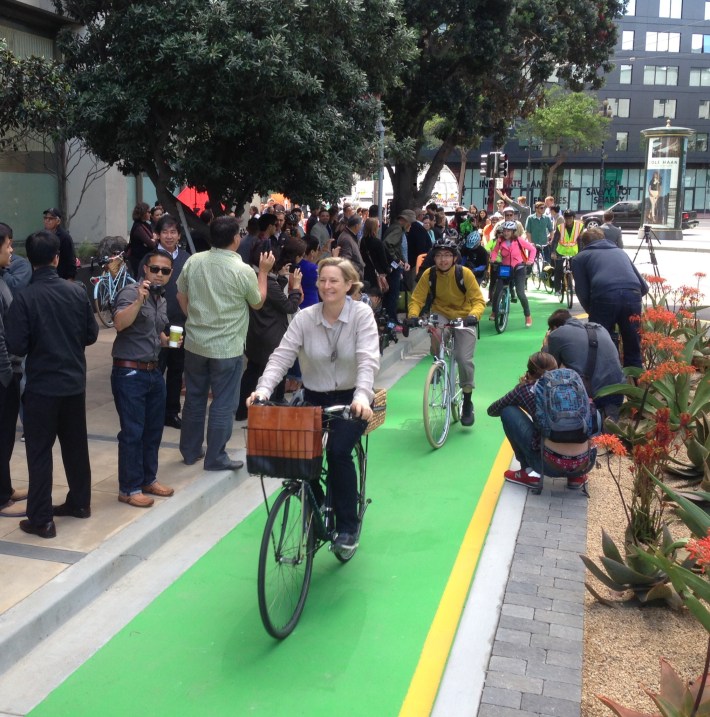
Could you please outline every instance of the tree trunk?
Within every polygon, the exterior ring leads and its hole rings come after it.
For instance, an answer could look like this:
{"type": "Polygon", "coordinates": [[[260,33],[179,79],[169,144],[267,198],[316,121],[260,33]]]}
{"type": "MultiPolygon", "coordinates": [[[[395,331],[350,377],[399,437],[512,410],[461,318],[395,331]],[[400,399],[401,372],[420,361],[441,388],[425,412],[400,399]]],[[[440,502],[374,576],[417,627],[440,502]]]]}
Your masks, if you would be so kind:
{"type": "Polygon", "coordinates": [[[552,188],[557,169],[566,161],[567,157],[566,153],[560,153],[556,159],[553,165],[552,164],[548,170],[546,189],[546,196],[555,196],[556,200],[560,199],[553,194],[552,188]]]}
{"type": "Polygon", "coordinates": [[[459,147],[459,151],[461,160],[458,181],[458,199],[460,204],[463,204],[464,185],[467,166],[467,149],[459,147]]]}

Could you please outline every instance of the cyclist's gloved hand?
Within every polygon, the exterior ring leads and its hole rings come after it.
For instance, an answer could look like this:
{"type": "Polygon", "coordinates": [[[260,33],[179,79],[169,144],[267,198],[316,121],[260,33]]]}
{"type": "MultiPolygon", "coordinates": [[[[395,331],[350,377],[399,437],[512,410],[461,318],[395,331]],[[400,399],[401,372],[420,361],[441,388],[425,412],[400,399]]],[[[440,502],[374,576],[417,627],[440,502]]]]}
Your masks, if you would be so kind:
{"type": "Polygon", "coordinates": [[[417,317],[408,317],[405,321],[405,325],[411,328],[414,328],[419,326],[419,321],[421,320],[417,317]]]}
{"type": "Polygon", "coordinates": [[[478,318],[475,316],[467,316],[464,320],[464,326],[469,327],[476,326],[478,323],[478,318]]]}

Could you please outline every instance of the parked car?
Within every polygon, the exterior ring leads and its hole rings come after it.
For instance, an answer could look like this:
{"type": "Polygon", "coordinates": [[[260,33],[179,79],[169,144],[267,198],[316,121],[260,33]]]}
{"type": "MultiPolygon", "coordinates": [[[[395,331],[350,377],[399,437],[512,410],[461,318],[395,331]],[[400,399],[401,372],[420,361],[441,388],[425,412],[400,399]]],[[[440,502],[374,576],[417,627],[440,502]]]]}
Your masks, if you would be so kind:
{"type": "MultiPolygon", "coordinates": [[[[632,230],[637,230],[642,227],[642,200],[623,200],[613,205],[608,209],[614,212],[614,219],[613,224],[623,229],[632,230]]],[[[585,213],[580,218],[586,228],[600,226],[603,222],[603,215],[605,210],[597,210],[597,211],[585,213]]],[[[689,229],[698,226],[697,212],[689,210],[682,213],[682,229],[689,229]]]]}

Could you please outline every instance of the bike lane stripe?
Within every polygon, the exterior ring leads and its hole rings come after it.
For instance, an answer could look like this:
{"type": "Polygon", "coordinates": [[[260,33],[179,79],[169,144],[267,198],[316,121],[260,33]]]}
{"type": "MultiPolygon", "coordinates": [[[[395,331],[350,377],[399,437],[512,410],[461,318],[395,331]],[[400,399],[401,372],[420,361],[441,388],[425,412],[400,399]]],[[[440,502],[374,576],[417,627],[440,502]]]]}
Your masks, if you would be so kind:
{"type": "Polygon", "coordinates": [[[480,556],[503,485],[503,472],[509,468],[513,453],[509,443],[504,441],[495,460],[485,486],[465,535],[438,609],[428,634],[415,672],[400,713],[400,717],[425,717],[431,713],[439,687],[480,556]]]}

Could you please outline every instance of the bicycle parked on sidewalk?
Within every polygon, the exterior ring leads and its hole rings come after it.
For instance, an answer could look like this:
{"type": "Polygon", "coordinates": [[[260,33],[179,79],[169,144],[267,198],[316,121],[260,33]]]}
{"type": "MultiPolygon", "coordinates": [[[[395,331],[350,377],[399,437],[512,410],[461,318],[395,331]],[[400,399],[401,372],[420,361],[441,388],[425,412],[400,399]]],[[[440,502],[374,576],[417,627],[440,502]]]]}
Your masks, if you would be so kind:
{"type": "Polygon", "coordinates": [[[350,420],[349,406],[318,407],[306,406],[282,406],[256,401],[250,409],[247,429],[247,466],[250,473],[259,475],[268,515],[262,538],[259,556],[257,589],[260,615],[266,631],[275,638],[284,639],[294,630],[302,614],[310,585],[314,555],[326,544],[341,563],[348,563],[356,553],[365,512],[371,501],[366,495],[368,434],[383,422],[386,408],[386,392],[377,391],[372,417],[363,436],[354,447],[352,455],[357,477],[357,506],[358,528],[356,546],[346,552],[332,550],[336,534],[331,490],[327,480],[326,450],[330,423],[336,416],[350,420]],[[283,478],[282,488],[270,507],[264,484],[264,478],[283,478]]]}
{"type": "Polygon", "coordinates": [[[117,293],[127,284],[135,283],[135,279],[131,276],[124,258],[124,251],[109,257],[91,257],[91,270],[96,262],[103,272],[98,276],[90,278],[94,288],[94,302],[98,318],[108,328],[114,327],[112,311],[117,293]]]}
{"type": "MultiPolygon", "coordinates": [[[[418,326],[425,328],[438,344],[439,348],[426,379],[423,398],[423,420],[426,437],[433,449],[440,448],[446,441],[452,422],[460,421],[463,402],[463,392],[459,382],[458,370],[454,356],[454,331],[465,326],[464,320],[460,318],[444,320],[436,314],[431,314],[427,319],[418,319],[418,326]]],[[[480,335],[480,326],[476,324],[476,333],[480,335]]]]}

